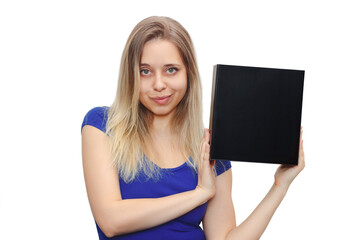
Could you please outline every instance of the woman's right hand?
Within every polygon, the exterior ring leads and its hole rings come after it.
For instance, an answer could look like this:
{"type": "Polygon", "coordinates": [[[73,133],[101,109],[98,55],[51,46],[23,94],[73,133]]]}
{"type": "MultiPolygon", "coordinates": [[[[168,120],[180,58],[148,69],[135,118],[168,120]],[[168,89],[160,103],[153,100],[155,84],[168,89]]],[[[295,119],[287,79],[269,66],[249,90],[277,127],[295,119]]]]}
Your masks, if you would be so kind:
{"type": "Polygon", "coordinates": [[[215,184],[215,174],[213,170],[215,164],[215,160],[210,160],[210,134],[209,129],[204,128],[204,136],[201,141],[200,148],[200,156],[198,168],[198,184],[196,188],[200,190],[205,194],[208,199],[210,199],[214,196],[216,191],[215,184]]]}

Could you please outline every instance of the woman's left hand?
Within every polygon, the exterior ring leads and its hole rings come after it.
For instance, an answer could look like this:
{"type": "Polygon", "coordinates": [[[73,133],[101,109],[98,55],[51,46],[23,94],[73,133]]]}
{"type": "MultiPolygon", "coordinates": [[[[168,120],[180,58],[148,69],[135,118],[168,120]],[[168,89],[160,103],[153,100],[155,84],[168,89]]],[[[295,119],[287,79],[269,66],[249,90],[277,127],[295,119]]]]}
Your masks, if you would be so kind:
{"type": "Polygon", "coordinates": [[[284,187],[285,189],[289,189],[288,188],[297,175],[303,170],[305,166],[304,155],[303,145],[302,134],[303,130],[301,125],[300,139],[299,144],[299,152],[298,165],[293,166],[285,165],[280,165],[275,174],[275,185],[278,186],[284,187]]]}

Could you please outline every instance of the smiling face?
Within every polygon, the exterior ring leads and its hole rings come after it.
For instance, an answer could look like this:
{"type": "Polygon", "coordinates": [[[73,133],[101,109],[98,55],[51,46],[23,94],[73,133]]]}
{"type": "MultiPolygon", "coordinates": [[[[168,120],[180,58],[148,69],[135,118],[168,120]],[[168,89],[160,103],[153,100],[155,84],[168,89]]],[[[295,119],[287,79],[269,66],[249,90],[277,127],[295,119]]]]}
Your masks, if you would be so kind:
{"type": "Polygon", "coordinates": [[[172,42],[161,39],[154,39],[149,41],[144,45],[140,65],[140,102],[150,111],[156,116],[172,116],[176,107],[185,95],[187,87],[187,74],[185,65],[176,46],[172,42]]]}

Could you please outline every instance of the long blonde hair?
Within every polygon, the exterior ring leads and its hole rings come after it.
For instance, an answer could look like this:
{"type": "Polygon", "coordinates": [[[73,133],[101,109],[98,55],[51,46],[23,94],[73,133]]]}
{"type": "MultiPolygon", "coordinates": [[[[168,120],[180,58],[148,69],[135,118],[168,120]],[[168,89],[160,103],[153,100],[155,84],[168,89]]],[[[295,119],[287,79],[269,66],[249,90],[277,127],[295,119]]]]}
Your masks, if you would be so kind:
{"type": "Polygon", "coordinates": [[[112,162],[116,167],[122,179],[126,182],[132,181],[136,176],[139,170],[143,170],[146,175],[151,178],[157,179],[159,175],[159,168],[155,165],[146,159],[144,151],[147,147],[146,143],[150,141],[149,131],[149,127],[152,122],[152,113],[140,103],[139,99],[140,87],[140,66],[141,56],[145,43],[153,39],[161,39],[170,41],[177,46],[186,67],[187,75],[187,89],[183,98],[179,103],[171,123],[171,128],[179,137],[179,143],[181,151],[188,164],[197,172],[197,168],[199,160],[199,147],[204,128],[202,118],[202,89],[193,45],[190,36],[184,27],[176,21],[168,17],[151,16],[138,23],[132,31],[128,39],[122,54],[118,84],[115,100],[108,110],[108,119],[106,125],[106,132],[110,138],[110,147],[113,158],[112,162]],[[189,153],[193,161],[190,161],[187,153],[189,153]]]}

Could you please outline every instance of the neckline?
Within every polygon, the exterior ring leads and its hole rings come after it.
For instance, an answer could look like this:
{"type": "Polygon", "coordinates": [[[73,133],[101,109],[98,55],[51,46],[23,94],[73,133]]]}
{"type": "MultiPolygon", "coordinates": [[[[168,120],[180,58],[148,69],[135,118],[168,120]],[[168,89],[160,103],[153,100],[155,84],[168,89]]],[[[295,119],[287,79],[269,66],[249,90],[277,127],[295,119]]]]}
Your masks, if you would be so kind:
{"type": "MultiPolygon", "coordinates": [[[[187,160],[182,164],[176,167],[172,168],[163,168],[158,165],[147,158],[146,154],[145,157],[145,158],[153,164],[160,169],[164,171],[174,171],[182,168],[186,166],[187,164],[187,160]]],[[[190,155],[188,158],[191,162],[192,160],[191,156],[190,155]]]]}

